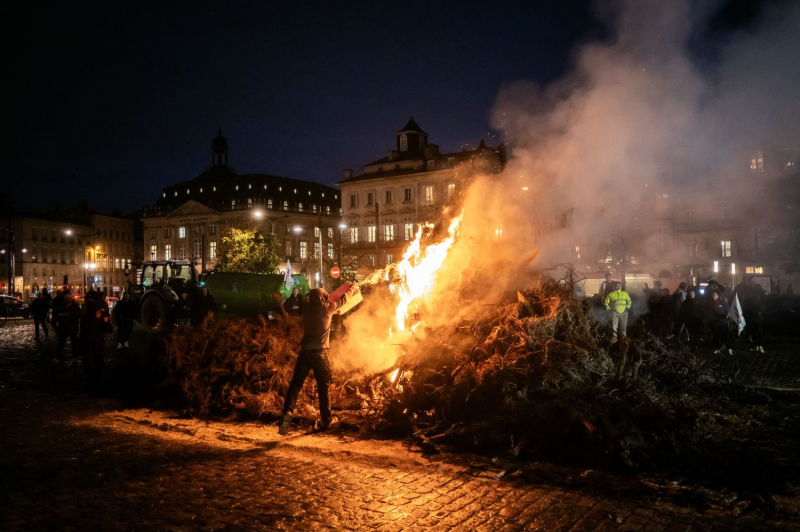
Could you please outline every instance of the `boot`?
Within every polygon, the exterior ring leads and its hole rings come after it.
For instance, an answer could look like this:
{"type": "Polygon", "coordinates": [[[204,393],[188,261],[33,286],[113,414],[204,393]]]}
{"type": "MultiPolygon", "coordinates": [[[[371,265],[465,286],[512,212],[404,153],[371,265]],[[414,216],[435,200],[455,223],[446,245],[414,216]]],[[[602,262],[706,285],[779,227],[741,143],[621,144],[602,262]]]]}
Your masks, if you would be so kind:
{"type": "Polygon", "coordinates": [[[288,434],[292,418],[292,414],[284,413],[279,426],[278,434],[283,436],[288,434]]]}

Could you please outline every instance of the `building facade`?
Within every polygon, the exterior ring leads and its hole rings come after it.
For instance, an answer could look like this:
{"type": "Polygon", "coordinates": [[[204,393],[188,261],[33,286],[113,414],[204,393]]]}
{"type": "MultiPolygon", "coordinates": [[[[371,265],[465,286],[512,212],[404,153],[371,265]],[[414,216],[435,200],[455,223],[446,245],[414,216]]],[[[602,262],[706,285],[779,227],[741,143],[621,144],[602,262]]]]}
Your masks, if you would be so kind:
{"type": "Polygon", "coordinates": [[[280,242],[278,253],[283,259],[279,269],[285,270],[288,260],[292,265],[293,273],[307,275],[313,286],[319,272],[319,252],[325,253],[332,233],[341,222],[341,202],[339,190],[318,183],[259,173],[239,174],[228,163],[228,145],[225,138],[219,135],[211,141],[212,165],[194,179],[165,188],[154,207],[143,211],[142,219],[144,260],[195,260],[199,271],[209,271],[215,267],[222,236],[229,227],[256,229],[265,234],[274,234],[280,242]],[[324,248],[320,251],[320,234],[324,248]]]}
{"type": "Polygon", "coordinates": [[[343,180],[338,183],[342,197],[343,220],[347,227],[347,241],[350,247],[359,251],[360,267],[367,269],[380,267],[399,260],[408,242],[413,239],[418,224],[436,221],[444,207],[454,204],[472,176],[478,172],[491,174],[501,172],[506,161],[505,145],[494,148],[485,145],[482,141],[476,149],[450,153],[441,153],[439,146],[428,141],[428,137],[412,116],[405,126],[396,133],[395,147],[389,150],[387,156],[363,166],[361,173],[356,174],[351,170],[345,170],[343,180]]]}
{"type": "MultiPolygon", "coordinates": [[[[27,298],[36,294],[43,288],[53,291],[68,286],[77,294],[84,294],[90,287],[118,297],[127,287],[126,267],[130,271],[134,258],[134,222],[121,216],[93,213],[80,208],[59,214],[22,213],[12,217],[11,221],[13,232],[13,276],[14,292],[27,298]]],[[[7,285],[11,269],[8,231],[6,227],[2,242],[2,262],[0,266],[0,280],[7,285]]]]}

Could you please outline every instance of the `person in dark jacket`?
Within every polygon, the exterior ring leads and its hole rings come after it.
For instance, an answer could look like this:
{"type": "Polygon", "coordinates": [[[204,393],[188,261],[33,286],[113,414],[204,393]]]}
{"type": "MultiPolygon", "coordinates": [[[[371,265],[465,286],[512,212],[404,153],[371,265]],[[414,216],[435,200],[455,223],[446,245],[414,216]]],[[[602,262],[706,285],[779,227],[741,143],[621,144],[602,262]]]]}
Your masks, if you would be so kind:
{"type": "Polygon", "coordinates": [[[58,289],[55,296],[50,303],[50,307],[52,311],[51,316],[51,323],[55,332],[58,334],[58,321],[61,313],[65,305],[64,300],[65,291],[58,289]]]}
{"type": "Polygon", "coordinates": [[[727,352],[730,356],[733,354],[728,326],[728,316],[730,307],[721,289],[714,289],[711,293],[711,305],[712,321],[711,325],[712,331],[712,342],[715,349],[714,353],[718,354],[727,352]]]}
{"type": "Polygon", "coordinates": [[[52,298],[51,297],[46,289],[42,289],[38,296],[34,301],[32,305],[32,310],[35,329],[35,338],[37,341],[40,337],[40,326],[42,327],[46,338],[49,334],[47,323],[47,319],[52,298]]]}
{"type": "Polygon", "coordinates": [[[302,316],[303,306],[304,302],[302,297],[300,296],[298,288],[294,288],[291,295],[284,303],[284,307],[288,315],[298,317],[302,316]]]}
{"type": "Polygon", "coordinates": [[[189,294],[185,291],[181,293],[179,300],[174,303],[175,313],[175,320],[177,325],[185,326],[189,326],[191,321],[192,311],[189,299],[189,294]]]}
{"type": "Polygon", "coordinates": [[[316,288],[310,291],[308,303],[303,312],[302,319],[304,332],[301,342],[301,347],[284,403],[282,419],[279,426],[279,434],[284,436],[288,433],[298,395],[311,369],[318,387],[321,422],[320,429],[327,429],[332,421],[328,390],[332,377],[328,356],[330,330],[332,317],[347,301],[351,297],[358,292],[358,285],[352,284],[343,297],[334,302],[328,301],[328,293],[322,288],[316,288]]]}
{"type": "Polygon", "coordinates": [[[111,331],[110,315],[104,294],[91,291],[87,293],[81,313],[80,330],[81,341],[83,345],[84,361],[87,383],[90,388],[96,388],[100,384],[104,362],[104,339],[105,333],[111,331]]]}
{"type": "Polygon", "coordinates": [[[704,319],[704,307],[697,295],[695,287],[689,287],[686,291],[686,299],[681,303],[680,310],[680,319],[685,325],[689,338],[689,343],[690,349],[694,351],[698,347],[701,329],[704,319]]]}
{"type": "Polygon", "coordinates": [[[202,322],[209,314],[213,314],[217,311],[217,307],[215,299],[209,292],[208,287],[202,286],[200,295],[195,305],[193,306],[194,310],[191,324],[196,325],[202,322]]]}
{"type": "Polygon", "coordinates": [[[676,290],[671,296],[673,320],[675,328],[675,336],[677,337],[677,341],[680,342],[686,331],[686,326],[684,321],[681,317],[681,310],[682,304],[686,301],[688,285],[686,282],[681,282],[676,290]]]}
{"type": "Polygon", "coordinates": [[[764,353],[763,344],[763,320],[762,313],[766,298],[766,295],[763,289],[759,284],[755,283],[752,277],[746,276],[741,284],[735,288],[733,295],[738,297],[741,306],[747,332],[752,339],[754,346],[750,351],[764,353]]]}
{"type": "Polygon", "coordinates": [[[62,294],[63,307],[60,310],[58,317],[58,343],[54,362],[59,363],[63,368],[64,360],[63,354],[66,344],[66,339],[70,340],[72,352],[73,368],[76,368],[77,355],[79,351],[78,342],[79,321],[81,314],[81,310],[73,298],[71,292],[66,292],[62,294]]]}
{"type": "Polygon", "coordinates": [[[129,341],[136,314],[135,304],[131,300],[130,292],[125,292],[122,297],[122,300],[115,305],[113,312],[113,316],[117,326],[117,349],[124,347],[129,347],[129,341]]]}

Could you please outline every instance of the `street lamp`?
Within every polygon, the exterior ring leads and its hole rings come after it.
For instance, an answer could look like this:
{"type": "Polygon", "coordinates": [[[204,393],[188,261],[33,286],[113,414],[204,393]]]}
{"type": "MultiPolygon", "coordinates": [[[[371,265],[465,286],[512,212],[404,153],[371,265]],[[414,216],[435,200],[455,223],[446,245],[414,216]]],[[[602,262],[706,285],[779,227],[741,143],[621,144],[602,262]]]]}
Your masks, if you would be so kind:
{"type": "Polygon", "coordinates": [[[96,264],[92,262],[93,263],[84,263],[84,273],[83,292],[84,297],[86,293],[87,275],[87,271],[93,273],[96,267],[96,264]]]}

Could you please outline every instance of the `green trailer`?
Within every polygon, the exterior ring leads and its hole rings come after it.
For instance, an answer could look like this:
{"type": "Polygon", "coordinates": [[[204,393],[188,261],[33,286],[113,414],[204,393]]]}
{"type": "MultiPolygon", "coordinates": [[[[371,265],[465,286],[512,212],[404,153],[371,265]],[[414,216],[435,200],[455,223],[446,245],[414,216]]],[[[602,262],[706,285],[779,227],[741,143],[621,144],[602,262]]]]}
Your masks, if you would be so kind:
{"type": "Polygon", "coordinates": [[[217,304],[218,314],[225,316],[266,314],[279,309],[276,294],[280,294],[280,301],[287,299],[291,294],[293,289],[297,288],[303,297],[310,291],[307,279],[300,275],[293,275],[294,285],[287,289],[284,282],[284,276],[279,274],[252,274],[221,272],[211,272],[204,281],[204,285],[215,299],[217,304]]]}

